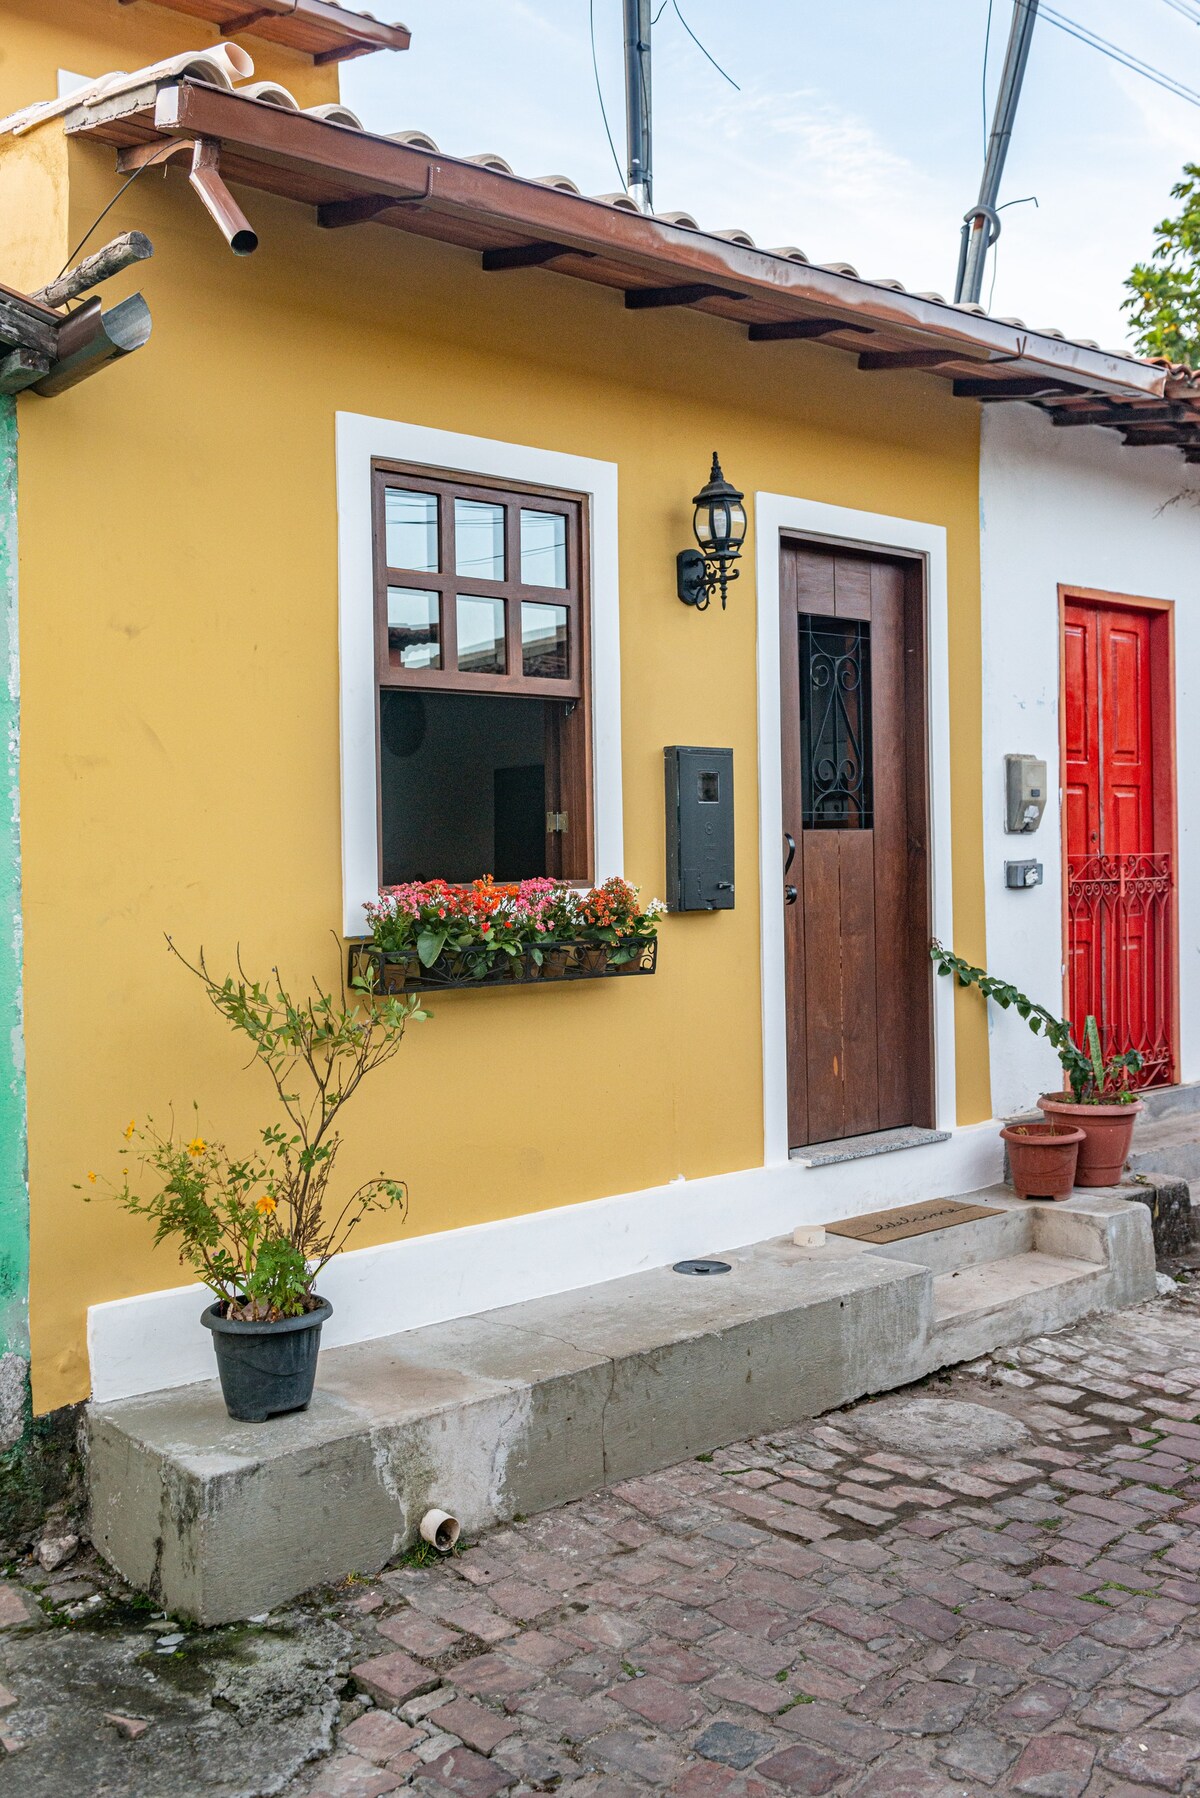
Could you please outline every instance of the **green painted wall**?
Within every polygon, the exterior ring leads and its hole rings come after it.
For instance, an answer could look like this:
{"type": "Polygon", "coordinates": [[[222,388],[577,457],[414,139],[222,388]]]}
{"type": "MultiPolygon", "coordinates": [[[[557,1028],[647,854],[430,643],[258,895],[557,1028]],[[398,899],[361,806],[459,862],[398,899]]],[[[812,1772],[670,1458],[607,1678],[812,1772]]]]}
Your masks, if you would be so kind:
{"type": "Polygon", "coordinates": [[[15,399],[0,396],[0,737],[0,1448],[13,1442],[13,1425],[23,1423],[29,1347],[28,1310],[29,1224],[22,1002],[22,941],[19,790],[19,657],[17,595],[17,431],[15,399]]]}

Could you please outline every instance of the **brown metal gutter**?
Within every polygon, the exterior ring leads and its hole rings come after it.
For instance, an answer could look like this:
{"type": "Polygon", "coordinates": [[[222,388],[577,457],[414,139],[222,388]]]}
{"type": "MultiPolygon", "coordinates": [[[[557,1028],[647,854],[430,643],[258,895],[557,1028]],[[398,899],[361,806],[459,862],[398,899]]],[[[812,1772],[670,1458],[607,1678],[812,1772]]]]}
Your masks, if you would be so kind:
{"type": "Polygon", "coordinates": [[[0,283],[0,395],[12,395],[29,389],[47,398],[83,380],[102,367],[142,347],[150,335],[151,323],[148,307],[140,294],[132,295],[105,312],[99,298],[93,298],[66,317],[0,283]]]}
{"type": "MultiPolygon", "coordinates": [[[[897,334],[914,348],[951,349],[966,363],[1005,365],[994,373],[1009,379],[1035,377],[1100,393],[1157,397],[1164,391],[1167,370],[884,288],[460,160],[435,155],[187,81],[160,88],[154,104],[153,128],[157,133],[218,139],[238,165],[234,179],[300,198],[374,198],[421,204],[422,230],[435,236],[437,217],[468,221],[619,265],[634,286],[712,286],[770,308],[782,319],[834,316],[848,325],[897,334]]],[[[104,125],[84,107],[67,118],[67,130],[75,135],[104,125]]],[[[382,210],[379,221],[404,226],[404,216],[382,210]]],[[[571,273],[588,280],[587,265],[571,273]]]]}

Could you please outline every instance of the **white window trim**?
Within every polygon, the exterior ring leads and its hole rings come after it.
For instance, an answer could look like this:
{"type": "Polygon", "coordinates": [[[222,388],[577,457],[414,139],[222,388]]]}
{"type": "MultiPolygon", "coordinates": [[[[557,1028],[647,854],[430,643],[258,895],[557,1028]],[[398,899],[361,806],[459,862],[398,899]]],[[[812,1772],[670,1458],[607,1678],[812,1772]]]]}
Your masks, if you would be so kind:
{"type": "Polygon", "coordinates": [[[593,771],[594,863],[597,882],[624,873],[620,707],[617,467],[614,463],[392,420],[341,412],[336,415],[336,475],[339,552],[339,645],[342,833],[344,933],[353,938],[367,933],[363,905],[378,894],[377,780],[372,503],[371,460],[380,458],[581,494],[589,508],[591,673],[593,771]]]}
{"type": "MultiPolygon", "coordinates": [[[[947,551],[945,527],[800,498],[761,492],[756,495],[757,632],[760,830],[761,960],[762,977],[764,1161],[768,1168],[788,1161],[785,946],[783,913],[780,670],[780,547],[784,532],[882,550],[901,550],[923,556],[926,572],[926,654],[931,904],[933,934],[950,946],[953,942],[951,833],[947,551]]],[[[934,980],[934,1082],[936,1127],[941,1130],[957,1129],[953,980],[934,980]]]]}

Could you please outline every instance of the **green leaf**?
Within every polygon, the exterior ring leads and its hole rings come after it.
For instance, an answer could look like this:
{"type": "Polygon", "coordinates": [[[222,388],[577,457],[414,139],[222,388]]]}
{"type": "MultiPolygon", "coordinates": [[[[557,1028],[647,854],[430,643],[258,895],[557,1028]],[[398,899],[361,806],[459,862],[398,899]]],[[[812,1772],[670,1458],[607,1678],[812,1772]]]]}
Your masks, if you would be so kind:
{"type": "Polygon", "coordinates": [[[425,928],[419,935],[417,941],[417,952],[422,965],[428,968],[434,964],[441,954],[446,942],[448,932],[444,929],[425,928]]]}

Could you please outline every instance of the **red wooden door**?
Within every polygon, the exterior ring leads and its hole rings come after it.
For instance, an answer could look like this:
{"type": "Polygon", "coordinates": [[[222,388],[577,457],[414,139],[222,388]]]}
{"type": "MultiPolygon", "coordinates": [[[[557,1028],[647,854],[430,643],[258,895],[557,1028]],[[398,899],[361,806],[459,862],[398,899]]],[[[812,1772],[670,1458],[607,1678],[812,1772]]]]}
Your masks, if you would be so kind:
{"type": "Polygon", "coordinates": [[[929,1000],[923,630],[919,576],[906,564],[858,552],[784,543],[781,562],[782,744],[789,1132],[792,1147],[932,1121],[929,1000]]]}
{"type": "Polygon", "coordinates": [[[1138,1048],[1145,1064],[1137,1084],[1156,1085],[1173,1081],[1173,942],[1172,773],[1169,734],[1162,729],[1157,709],[1167,710],[1169,678],[1165,613],[1071,597],[1065,604],[1063,626],[1064,788],[1068,931],[1067,975],[1069,1014],[1079,1037],[1087,1014],[1097,1016],[1105,1052],[1138,1048]]]}

